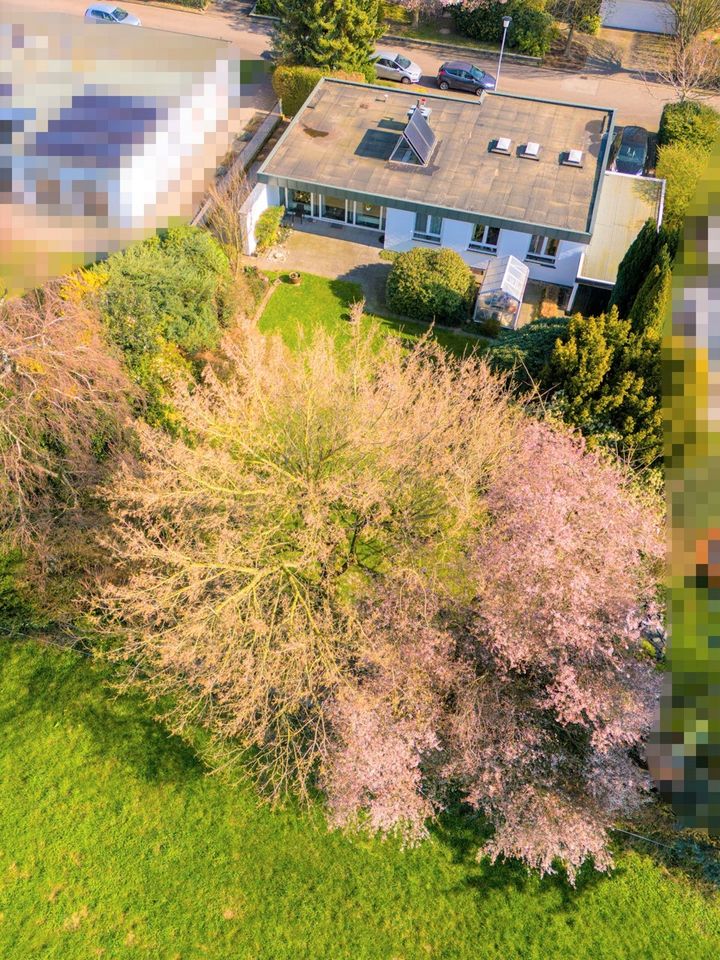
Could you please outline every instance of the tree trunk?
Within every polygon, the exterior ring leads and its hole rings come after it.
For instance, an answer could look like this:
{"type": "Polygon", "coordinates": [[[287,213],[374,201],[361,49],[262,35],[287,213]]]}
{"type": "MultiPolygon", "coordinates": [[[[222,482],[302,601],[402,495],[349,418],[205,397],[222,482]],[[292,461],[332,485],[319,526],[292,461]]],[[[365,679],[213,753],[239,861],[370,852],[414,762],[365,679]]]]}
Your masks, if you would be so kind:
{"type": "Polygon", "coordinates": [[[564,56],[568,54],[570,50],[574,36],[575,28],[575,24],[570,25],[564,52],[564,56]]]}
{"type": "Polygon", "coordinates": [[[413,14],[413,22],[412,20],[413,27],[418,27],[420,22],[420,11],[419,7],[415,7],[412,12],[413,14]]]}

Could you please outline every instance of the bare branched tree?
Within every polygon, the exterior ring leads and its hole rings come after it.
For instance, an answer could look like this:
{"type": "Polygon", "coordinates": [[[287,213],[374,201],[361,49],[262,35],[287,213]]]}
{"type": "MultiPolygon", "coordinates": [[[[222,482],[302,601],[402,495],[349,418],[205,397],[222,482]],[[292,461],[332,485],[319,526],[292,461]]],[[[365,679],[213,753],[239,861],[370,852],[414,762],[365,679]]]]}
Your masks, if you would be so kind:
{"type": "Polygon", "coordinates": [[[715,0],[668,0],[672,31],[683,47],[687,46],[697,37],[706,31],[720,28],[720,4],[715,0]]]}
{"type": "Polygon", "coordinates": [[[87,303],[63,299],[53,285],[20,299],[9,299],[0,305],[0,535],[20,544],[33,543],[37,551],[45,547],[48,517],[75,506],[84,489],[101,475],[100,463],[118,438],[129,411],[129,399],[133,390],[119,359],[113,355],[104,338],[98,317],[87,303]]]}
{"type": "Polygon", "coordinates": [[[672,40],[667,65],[658,72],[659,77],[674,89],[677,99],[681,102],[688,100],[714,96],[720,88],[720,47],[704,38],[696,36],[686,42],[677,37],[672,40]]]}
{"type": "Polygon", "coordinates": [[[350,599],[393,570],[435,563],[430,547],[448,551],[461,531],[481,520],[478,497],[484,480],[513,439],[518,415],[503,398],[503,386],[476,360],[456,366],[428,343],[409,357],[399,344],[385,347],[382,363],[377,356],[378,336],[359,324],[355,307],[348,356],[339,355],[332,340],[320,335],[300,357],[248,330],[246,342],[225,344],[237,375],[222,381],[208,371],[203,388],[178,395],[176,401],[195,440],[191,446],[148,428],[140,428],[145,471],[124,470],[105,491],[118,523],[110,548],[127,567],[129,581],[106,601],[109,614],[131,627],[125,653],[137,663],[153,688],[174,694],[177,706],[172,718],[178,730],[193,722],[205,722],[220,743],[232,737],[253,755],[263,777],[277,794],[291,785],[304,791],[328,736],[325,703],[348,675],[362,639],[350,599]]]}
{"type": "Polygon", "coordinates": [[[241,213],[241,208],[250,191],[245,170],[240,164],[236,163],[230,169],[224,178],[217,184],[213,184],[208,191],[209,209],[206,224],[225,247],[234,277],[238,279],[242,270],[244,251],[246,245],[245,228],[245,220],[241,213]]]}

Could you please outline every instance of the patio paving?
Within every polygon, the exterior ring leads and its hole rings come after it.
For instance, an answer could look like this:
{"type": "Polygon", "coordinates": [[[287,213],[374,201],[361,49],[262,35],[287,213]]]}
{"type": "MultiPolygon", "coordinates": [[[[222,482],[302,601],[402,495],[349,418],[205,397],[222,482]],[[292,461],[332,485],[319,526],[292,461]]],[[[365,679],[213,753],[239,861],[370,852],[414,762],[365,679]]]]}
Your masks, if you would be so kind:
{"type": "Polygon", "coordinates": [[[384,298],[385,286],[391,264],[380,259],[379,255],[382,248],[376,233],[352,227],[312,221],[305,221],[290,228],[289,238],[281,245],[263,256],[250,258],[250,262],[262,270],[273,270],[307,272],[330,278],[358,282],[362,288],[368,311],[385,312],[384,298]]]}

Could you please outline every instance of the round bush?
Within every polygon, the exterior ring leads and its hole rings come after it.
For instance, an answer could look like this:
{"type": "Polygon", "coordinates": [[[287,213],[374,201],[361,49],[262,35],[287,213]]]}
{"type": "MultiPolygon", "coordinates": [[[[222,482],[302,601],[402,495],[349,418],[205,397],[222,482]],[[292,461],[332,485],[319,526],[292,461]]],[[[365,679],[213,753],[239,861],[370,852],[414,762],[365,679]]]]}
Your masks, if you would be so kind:
{"type": "Polygon", "coordinates": [[[710,106],[693,101],[669,103],[664,106],[659,127],[658,142],[661,147],[678,142],[685,143],[692,147],[709,151],[720,134],[720,114],[710,106]]]}
{"type": "Polygon", "coordinates": [[[459,254],[449,249],[430,249],[417,247],[396,257],[388,278],[386,292],[387,304],[394,313],[429,322],[434,321],[457,324],[467,320],[474,291],[475,282],[471,270],[459,254]]]}

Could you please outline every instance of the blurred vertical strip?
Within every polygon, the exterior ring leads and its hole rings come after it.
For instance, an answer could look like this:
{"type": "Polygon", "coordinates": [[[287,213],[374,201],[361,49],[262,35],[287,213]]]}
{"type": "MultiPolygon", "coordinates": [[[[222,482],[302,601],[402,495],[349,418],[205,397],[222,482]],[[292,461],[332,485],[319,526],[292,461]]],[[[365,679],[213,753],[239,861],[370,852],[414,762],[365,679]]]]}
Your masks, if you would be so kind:
{"type": "Polygon", "coordinates": [[[672,310],[666,321],[663,354],[666,480],[670,516],[669,613],[671,671],[663,695],[658,726],[648,750],[650,768],[660,792],[672,805],[681,827],[703,830],[712,836],[720,836],[720,141],[713,149],[711,161],[688,212],[673,278],[672,310]]]}

